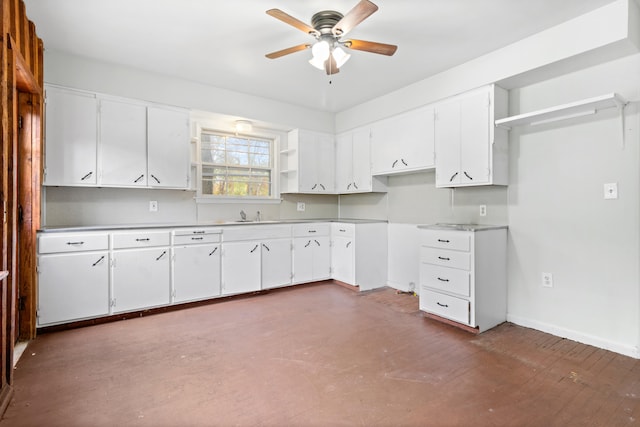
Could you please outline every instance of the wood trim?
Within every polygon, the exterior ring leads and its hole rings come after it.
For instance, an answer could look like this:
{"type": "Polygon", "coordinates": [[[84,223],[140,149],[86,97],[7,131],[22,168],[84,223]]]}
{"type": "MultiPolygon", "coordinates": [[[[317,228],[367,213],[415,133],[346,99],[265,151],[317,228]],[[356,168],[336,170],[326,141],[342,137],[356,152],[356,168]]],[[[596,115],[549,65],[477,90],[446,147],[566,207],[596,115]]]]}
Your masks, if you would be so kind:
{"type": "Polygon", "coordinates": [[[444,318],[431,313],[424,313],[424,317],[438,321],[458,328],[474,334],[479,334],[480,332],[478,328],[474,328],[470,326],[466,325],[444,318]]]}
{"type": "Polygon", "coordinates": [[[0,390],[0,414],[4,414],[4,413],[9,405],[13,397],[14,391],[13,387],[9,385],[7,385],[0,390]]]}
{"type": "Polygon", "coordinates": [[[16,73],[15,79],[16,87],[19,91],[42,95],[42,89],[30,68],[28,63],[18,49],[15,49],[17,42],[9,35],[9,48],[14,56],[14,62],[16,73]]]}

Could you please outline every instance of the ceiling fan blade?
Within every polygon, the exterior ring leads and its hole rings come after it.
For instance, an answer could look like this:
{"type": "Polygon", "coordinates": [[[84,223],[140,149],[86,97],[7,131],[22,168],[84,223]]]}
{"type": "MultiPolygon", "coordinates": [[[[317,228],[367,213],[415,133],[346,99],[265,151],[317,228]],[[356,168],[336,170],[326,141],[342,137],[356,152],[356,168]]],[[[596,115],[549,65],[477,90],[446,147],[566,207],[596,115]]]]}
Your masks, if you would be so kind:
{"type": "Polygon", "coordinates": [[[360,2],[343,17],[332,29],[332,33],[338,36],[342,36],[350,31],[365,19],[378,10],[378,6],[368,0],[360,0],[360,2]]]}
{"type": "Polygon", "coordinates": [[[309,44],[302,44],[295,46],[284,49],[266,54],[265,56],[270,59],[274,59],[279,58],[286,55],[310,48],[312,46],[309,44]]]}
{"type": "Polygon", "coordinates": [[[271,9],[266,11],[267,14],[288,24],[308,34],[316,34],[318,33],[314,28],[307,24],[301,21],[278,9],[271,9]]]}
{"type": "Polygon", "coordinates": [[[339,69],[333,56],[334,55],[329,55],[329,57],[325,62],[325,70],[327,75],[330,75],[335,74],[339,72],[339,69]]]}
{"type": "Polygon", "coordinates": [[[390,56],[391,56],[397,51],[397,46],[388,44],[352,39],[343,41],[344,46],[351,49],[363,51],[390,56]]]}

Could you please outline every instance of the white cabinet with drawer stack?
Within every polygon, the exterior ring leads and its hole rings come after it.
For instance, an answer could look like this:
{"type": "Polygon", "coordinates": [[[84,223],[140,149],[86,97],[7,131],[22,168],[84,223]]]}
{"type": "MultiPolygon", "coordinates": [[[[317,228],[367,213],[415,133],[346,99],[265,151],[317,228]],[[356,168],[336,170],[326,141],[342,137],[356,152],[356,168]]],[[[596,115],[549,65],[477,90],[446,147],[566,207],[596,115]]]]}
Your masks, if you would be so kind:
{"type": "Polygon", "coordinates": [[[506,258],[507,228],[501,226],[435,225],[433,226],[420,226],[420,308],[429,315],[450,320],[482,332],[505,321],[506,317],[507,290],[506,283],[506,258]]]}
{"type": "Polygon", "coordinates": [[[297,284],[323,280],[331,278],[331,259],[330,236],[330,223],[305,223],[305,224],[293,224],[293,282],[297,284]]]}

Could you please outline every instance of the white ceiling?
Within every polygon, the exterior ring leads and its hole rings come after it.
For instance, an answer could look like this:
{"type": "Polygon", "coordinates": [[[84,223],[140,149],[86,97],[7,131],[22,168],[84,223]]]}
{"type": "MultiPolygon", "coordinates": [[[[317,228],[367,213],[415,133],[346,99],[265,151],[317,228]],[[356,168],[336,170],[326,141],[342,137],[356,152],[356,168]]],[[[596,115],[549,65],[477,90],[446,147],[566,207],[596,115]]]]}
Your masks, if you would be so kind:
{"type": "Polygon", "coordinates": [[[314,12],[330,9],[347,13],[359,0],[25,0],[28,18],[36,24],[37,34],[43,39],[45,50],[60,51],[124,65],[325,111],[337,112],[418,81],[607,4],[615,0],[373,0],[380,9],[349,33],[348,37],[399,45],[397,53],[391,57],[351,50],[352,57],[339,74],[330,77],[308,64],[311,52],[307,50],[273,60],[265,58],[266,53],[312,41],[312,37],[266,14],[266,9],[277,8],[309,24],[314,12]]]}

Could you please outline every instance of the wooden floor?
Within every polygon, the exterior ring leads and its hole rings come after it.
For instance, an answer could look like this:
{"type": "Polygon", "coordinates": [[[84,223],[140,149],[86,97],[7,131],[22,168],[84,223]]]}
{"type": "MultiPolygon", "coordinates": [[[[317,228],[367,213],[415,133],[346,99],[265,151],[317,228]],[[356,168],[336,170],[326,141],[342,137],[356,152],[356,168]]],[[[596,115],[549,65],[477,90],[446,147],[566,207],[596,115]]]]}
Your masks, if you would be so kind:
{"type": "Polygon", "coordinates": [[[0,426],[382,426],[617,426],[640,425],[640,361],[507,323],[477,336],[421,316],[416,297],[387,289],[360,294],[330,283],[292,288],[153,316],[41,335],[26,349],[15,370],[15,395],[0,426]]]}

